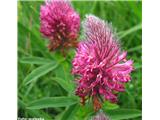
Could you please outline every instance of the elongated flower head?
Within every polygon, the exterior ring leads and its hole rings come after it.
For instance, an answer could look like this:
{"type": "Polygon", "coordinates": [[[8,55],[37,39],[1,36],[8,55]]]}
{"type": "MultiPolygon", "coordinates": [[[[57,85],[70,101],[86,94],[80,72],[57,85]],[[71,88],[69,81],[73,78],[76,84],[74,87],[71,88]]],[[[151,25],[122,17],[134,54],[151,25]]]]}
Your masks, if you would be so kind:
{"type": "Polygon", "coordinates": [[[72,73],[79,76],[79,79],[75,82],[77,82],[77,86],[76,95],[77,95],[82,98],[81,99],[82,104],[85,104],[86,99],[91,98],[92,98],[94,106],[94,110],[96,111],[100,109],[101,107],[101,101],[107,100],[111,102],[117,102],[117,94],[118,92],[122,92],[125,90],[124,83],[130,81],[130,73],[133,69],[132,63],[133,64],[132,60],[128,60],[127,62],[126,58],[127,52],[123,51],[121,51],[118,41],[114,35],[111,28],[109,24],[102,20],[92,15],[88,15],[85,20],[84,23],[85,40],[84,40],[79,43],[75,57],[72,62],[73,66],[72,73]]]}
{"type": "Polygon", "coordinates": [[[51,51],[56,49],[57,48],[61,48],[61,49],[65,48],[74,47],[76,46],[78,42],[77,41],[78,34],[80,27],[80,18],[79,16],[72,7],[69,1],[61,0],[49,0],[51,1],[46,1],[45,5],[42,5],[40,11],[40,21],[41,25],[40,27],[40,31],[45,37],[49,38],[50,42],[49,46],[48,46],[51,51]]]}

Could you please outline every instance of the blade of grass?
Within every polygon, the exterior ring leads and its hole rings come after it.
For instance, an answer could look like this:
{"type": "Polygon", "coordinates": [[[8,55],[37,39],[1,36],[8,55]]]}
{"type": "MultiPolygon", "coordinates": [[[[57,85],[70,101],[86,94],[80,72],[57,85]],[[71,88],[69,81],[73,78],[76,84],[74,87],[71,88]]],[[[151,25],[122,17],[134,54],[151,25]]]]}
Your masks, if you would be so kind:
{"type": "Polygon", "coordinates": [[[141,115],[141,111],[136,109],[116,109],[114,110],[110,110],[106,111],[107,117],[108,115],[110,119],[113,120],[121,120],[134,118],[142,116],[141,115]]]}
{"type": "Polygon", "coordinates": [[[29,103],[27,109],[41,109],[45,108],[60,107],[64,107],[72,105],[77,103],[78,101],[79,100],[75,97],[68,97],[62,96],[64,97],[50,97],[37,100],[36,100],[31,103],[29,103]]]}
{"type": "Polygon", "coordinates": [[[135,69],[139,69],[143,67],[142,66],[140,63],[135,63],[134,66],[135,69]]]}
{"type": "Polygon", "coordinates": [[[45,64],[53,62],[52,60],[40,57],[25,57],[21,59],[20,60],[21,63],[30,64],[45,64]]]}
{"type": "Polygon", "coordinates": [[[18,52],[19,52],[25,55],[29,55],[30,54],[23,49],[19,47],[18,48],[18,52]]]}
{"type": "Polygon", "coordinates": [[[137,51],[142,49],[142,46],[140,45],[135,47],[134,47],[127,50],[127,52],[132,52],[137,51]]]}
{"type": "Polygon", "coordinates": [[[20,22],[19,20],[18,23],[19,34],[20,34],[24,33],[22,34],[30,33],[30,36],[32,48],[37,49],[46,57],[52,58],[50,52],[49,54],[49,50],[48,52],[47,49],[43,39],[42,39],[40,35],[39,37],[36,33],[38,32],[37,31],[33,31],[31,30],[20,22]],[[38,43],[38,47],[37,45],[38,43]]]}
{"type": "Polygon", "coordinates": [[[53,63],[48,63],[50,64],[46,64],[39,67],[35,69],[29,74],[27,75],[23,82],[24,85],[26,85],[30,83],[35,80],[36,80],[42,76],[46,74],[54,69],[58,66],[58,62],[57,64],[53,63]]]}
{"type": "Polygon", "coordinates": [[[121,39],[126,36],[132,33],[133,32],[137,31],[141,29],[142,29],[142,24],[141,23],[127,30],[120,32],[117,34],[119,37],[119,39],[121,39]]]}
{"type": "Polygon", "coordinates": [[[39,12],[31,5],[30,7],[32,11],[33,10],[36,15],[39,16],[39,12]]]}
{"type": "Polygon", "coordinates": [[[42,41],[41,41],[39,36],[38,36],[32,31],[24,25],[19,21],[18,22],[18,29],[20,29],[20,33],[21,32],[25,33],[23,32],[28,33],[30,33],[32,40],[33,43],[34,41],[35,40],[41,49],[44,49],[45,46],[44,45],[42,41]],[[33,39],[34,39],[34,40],[33,41],[33,39]]]}
{"type": "Polygon", "coordinates": [[[92,13],[94,13],[97,3],[97,1],[93,1],[93,3],[92,7],[90,11],[92,13]]]}
{"type": "Polygon", "coordinates": [[[111,103],[107,101],[106,100],[103,104],[103,108],[101,109],[110,110],[111,110],[119,108],[120,107],[116,104],[111,103]]]}
{"type": "Polygon", "coordinates": [[[79,108],[79,104],[75,104],[75,105],[70,106],[64,113],[61,119],[62,120],[73,120],[74,117],[79,108]]]}
{"type": "Polygon", "coordinates": [[[73,83],[69,83],[69,81],[67,81],[61,78],[55,77],[54,77],[51,79],[57,82],[57,83],[61,85],[62,89],[63,88],[68,92],[72,92],[74,90],[74,86],[73,83]]]}
{"type": "Polygon", "coordinates": [[[28,113],[30,116],[35,117],[41,117],[47,120],[51,120],[52,118],[50,115],[45,112],[44,112],[40,110],[36,110],[26,109],[26,104],[20,99],[18,99],[18,108],[20,109],[24,109],[26,113],[28,113]]]}

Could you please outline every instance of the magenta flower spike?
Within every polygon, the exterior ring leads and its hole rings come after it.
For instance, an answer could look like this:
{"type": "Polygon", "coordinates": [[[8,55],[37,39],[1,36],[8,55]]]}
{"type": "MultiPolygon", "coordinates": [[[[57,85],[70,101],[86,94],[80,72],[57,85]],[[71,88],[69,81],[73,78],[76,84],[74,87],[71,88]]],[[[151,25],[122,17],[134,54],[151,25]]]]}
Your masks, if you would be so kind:
{"type": "Polygon", "coordinates": [[[83,27],[85,35],[85,40],[81,41],[78,46],[75,57],[72,62],[73,66],[72,73],[75,75],[79,75],[79,79],[75,81],[77,82],[77,84],[76,95],[77,95],[82,98],[81,99],[81,104],[85,104],[86,99],[91,98],[92,98],[93,102],[94,110],[97,111],[101,108],[101,101],[107,100],[113,103],[117,102],[117,93],[125,91],[125,88],[124,83],[130,81],[130,74],[133,69],[133,65],[132,67],[133,61],[131,60],[126,60],[126,58],[127,52],[123,51],[121,51],[120,46],[117,39],[116,38],[113,33],[110,25],[104,21],[92,15],[88,15],[85,20],[83,24],[84,25],[83,27]]]}
{"type": "Polygon", "coordinates": [[[48,46],[51,51],[55,50],[56,48],[60,48],[62,49],[72,47],[76,47],[78,43],[77,40],[80,28],[80,17],[78,13],[73,9],[70,2],[66,0],[51,0],[45,2],[45,5],[42,5],[40,9],[40,31],[43,35],[45,37],[49,38],[50,42],[49,46],[48,46]]]}

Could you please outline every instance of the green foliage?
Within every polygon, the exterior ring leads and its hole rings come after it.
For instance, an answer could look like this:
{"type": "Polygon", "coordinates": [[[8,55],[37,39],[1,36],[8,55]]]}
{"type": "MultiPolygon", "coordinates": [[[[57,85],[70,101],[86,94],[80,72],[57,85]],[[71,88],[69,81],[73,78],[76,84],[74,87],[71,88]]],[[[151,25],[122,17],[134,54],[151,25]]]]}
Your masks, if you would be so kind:
{"type": "MultiPolygon", "coordinates": [[[[43,118],[47,120],[51,120],[52,119],[51,116],[50,116],[46,113],[40,110],[35,111],[35,110],[30,109],[26,109],[27,112],[30,116],[35,117],[39,117],[43,118]]],[[[18,98],[18,103],[19,111],[21,109],[25,109],[26,105],[24,102],[19,99],[18,98]]]]}
{"type": "Polygon", "coordinates": [[[39,57],[25,57],[21,59],[20,62],[26,64],[45,64],[53,62],[52,60],[39,57]]]}
{"type": "MultiPolygon", "coordinates": [[[[80,105],[80,100],[76,97],[74,92],[76,83],[75,82],[74,77],[71,73],[72,66],[71,62],[75,54],[75,50],[73,49],[68,51],[68,54],[65,58],[59,51],[53,52],[48,51],[47,44],[48,46],[48,40],[42,36],[39,31],[40,27],[39,15],[40,5],[44,3],[43,1],[18,1],[18,117],[24,117],[28,118],[33,117],[40,117],[46,120],[89,120],[95,113],[93,110],[93,106],[89,100],[85,106],[80,105]]],[[[128,51],[128,59],[132,59],[134,61],[134,65],[135,71],[131,74],[132,78],[130,83],[126,84],[126,92],[122,93],[118,95],[119,100],[118,104],[113,104],[107,101],[103,103],[103,107],[102,108],[103,112],[113,120],[120,120],[127,119],[132,120],[141,119],[142,99],[142,62],[141,58],[142,54],[142,23],[141,25],[142,17],[142,1],[72,1],[73,6],[80,15],[82,22],[86,14],[93,14],[107,21],[112,24],[113,28],[116,28],[118,39],[119,37],[122,49],[128,51]]],[[[81,35],[79,39],[83,38],[81,28],[81,35]]]]}
{"type": "Polygon", "coordinates": [[[61,119],[62,120],[73,120],[75,116],[75,115],[79,108],[79,104],[76,104],[71,106],[65,111],[64,112],[64,113],[61,119]]]}
{"type": "Polygon", "coordinates": [[[28,74],[24,80],[24,84],[26,84],[26,85],[31,82],[38,79],[40,77],[46,74],[54,69],[59,65],[54,63],[49,63],[47,64],[46,64],[35,69],[29,74],[28,74]]]}
{"type": "Polygon", "coordinates": [[[115,110],[110,110],[106,111],[107,117],[108,115],[110,119],[111,117],[111,120],[122,120],[126,119],[133,118],[141,116],[141,111],[140,110],[132,109],[117,109],[115,110]]]}
{"type": "Polygon", "coordinates": [[[73,91],[74,87],[75,86],[71,83],[69,83],[69,82],[64,80],[64,79],[56,77],[53,77],[52,80],[56,81],[60,86],[61,84],[61,88],[62,86],[68,93],[73,91]]]}
{"type": "Polygon", "coordinates": [[[107,110],[111,110],[119,108],[120,107],[116,104],[111,103],[107,101],[103,103],[103,108],[101,109],[107,110]]]}
{"type": "Polygon", "coordinates": [[[119,39],[121,39],[129,34],[131,34],[131,33],[136,31],[140,29],[142,29],[142,25],[140,24],[137,25],[128,30],[123,31],[118,33],[119,39]]]}
{"type": "Polygon", "coordinates": [[[57,107],[64,107],[72,105],[78,102],[78,100],[74,97],[47,97],[49,98],[45,98],[38,100],[36,100],[30,103],[29,104],[27,108],[28,109],[40,109],[44,108],[57,107]]]}

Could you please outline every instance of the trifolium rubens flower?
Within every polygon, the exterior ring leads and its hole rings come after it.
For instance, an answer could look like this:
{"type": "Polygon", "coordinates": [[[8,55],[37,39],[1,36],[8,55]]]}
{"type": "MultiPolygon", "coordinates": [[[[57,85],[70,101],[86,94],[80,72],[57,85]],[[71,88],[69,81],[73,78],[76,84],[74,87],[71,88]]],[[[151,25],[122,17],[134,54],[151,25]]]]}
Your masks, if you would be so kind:
{"type": "Polygon", "coordinates": [[[78,13],[76,13],[72,6],[70,2],[66,0],[51,0],[45,2],[45,5],[42,5],[40,9],[40,31],[43,35],[43,36],[48,38],[50,41],[49,45],[48,47],[50,51],[52,51],[58,48],[62,50],[64,50],[64,48],[76,47],[78,42],[77,41],[78,36],[80,27],[80,17],[78,13]]]}
{"type": "Polygon", "coordinates": [[[124,83],[130,81],[130,74],[133,69],[133,65],[132,67],[133,61],[131,60],[126,60],[126,58],[127,52],[123,51],[120,49],[120,45],[118,41],[114,35],[110,25],[104,21],[92,15],[88,15],[83,23],[83,27],[85,36],[85,40],[82,40],[79,44],[76,53],[75,57],[72,62],[73,66],[72,73],[79,76],[76,81],[77,83],[76,95],[77,95],[82,98],[81,99],[81,103],[84,104],[86,100],[91,98],[93,102],[94,110],[97,111],[101,108],[102,104],[101,103],[105,100],[107,100],[113,103],[117,102],[117,93],[125,91],[125,88],[124,83]]]}

